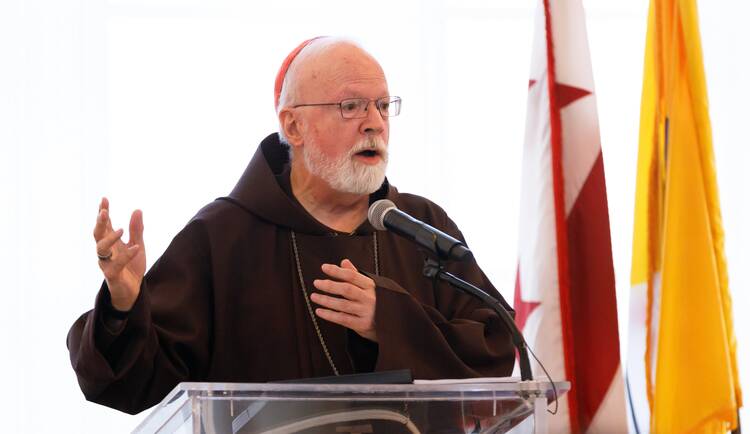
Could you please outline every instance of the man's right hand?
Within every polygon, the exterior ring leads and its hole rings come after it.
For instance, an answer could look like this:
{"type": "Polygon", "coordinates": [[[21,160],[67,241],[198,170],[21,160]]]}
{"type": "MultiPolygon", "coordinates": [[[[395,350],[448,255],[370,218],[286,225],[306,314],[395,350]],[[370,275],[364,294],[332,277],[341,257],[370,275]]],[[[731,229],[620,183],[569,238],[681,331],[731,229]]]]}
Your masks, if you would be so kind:
{"type": "Polygon", "coordinates": [[[130,239],[126,245],[122,240],[123,229],[113,230],[109,214],[109,203],[106,198],[102,198],[93,234],[96,241],[96,251],[99,258],[98,262],[106,280],[110,292],[111,302],[114,308],[121,311],[129,311],[137,298],[145,272],[146,264],[145,247],[143,241],[143,219],[141,210],[135,210],[131,216],[129,228],[130,239]]]}

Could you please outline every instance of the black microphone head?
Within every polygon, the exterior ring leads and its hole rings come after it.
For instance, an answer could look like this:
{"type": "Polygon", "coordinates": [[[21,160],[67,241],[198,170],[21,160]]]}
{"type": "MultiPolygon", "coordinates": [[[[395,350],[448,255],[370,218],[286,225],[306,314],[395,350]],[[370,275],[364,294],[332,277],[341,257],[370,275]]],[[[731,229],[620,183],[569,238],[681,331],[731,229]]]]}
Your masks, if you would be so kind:
{"type": "Polygon", "coordinates": [[[383,221],[386,214],[390,209],[398,209],[393,202],[387,199],[382,199],[377,201],[370,205],[368,212],[368,219],[371,225],[377,230],[383,231],[387,229],[386,228],[383,221]]]}

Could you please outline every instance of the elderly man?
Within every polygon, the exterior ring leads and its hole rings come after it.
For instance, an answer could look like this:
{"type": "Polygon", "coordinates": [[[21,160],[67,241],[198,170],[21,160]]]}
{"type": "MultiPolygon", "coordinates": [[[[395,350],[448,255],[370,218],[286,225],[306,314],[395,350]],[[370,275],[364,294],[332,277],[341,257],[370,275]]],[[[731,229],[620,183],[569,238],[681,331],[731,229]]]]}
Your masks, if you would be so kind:
{"type": "MultiPolygon", "coordinates": [[[[301,44],[286,59],[276,80],[276,103],[280,130],[264,139],[232,193],[206,206],[188,223],[146,275],[142,212],[136,210],[131,217],[129,243],[122,242],[123,229],[113,230],[106,199],[102,199],[94,231],[99,264],[105,279],[93,309],[76,320],[67,337],[71,360],[86,398],[133,414],[155,404],[180,381],[255,382],[409,368],[416,378],[447,378],[510,375],[515,359],[510,337],[496,314],[478,301],[420,275],[423,257],[411,243],[386,232],[376,233],[366,219],[369,203],[387,197],[401,209],[460,239],[462,234],[441,208],[424,198],[398,192],[385,178],[390,118],[399,114],[401,99],[390,95],[384,73],[374,58],[353,43],[334,38],[317,38],[301,44]]],[[[500,297],[473,260],[449,265],[447,269],[500,297]]]]}

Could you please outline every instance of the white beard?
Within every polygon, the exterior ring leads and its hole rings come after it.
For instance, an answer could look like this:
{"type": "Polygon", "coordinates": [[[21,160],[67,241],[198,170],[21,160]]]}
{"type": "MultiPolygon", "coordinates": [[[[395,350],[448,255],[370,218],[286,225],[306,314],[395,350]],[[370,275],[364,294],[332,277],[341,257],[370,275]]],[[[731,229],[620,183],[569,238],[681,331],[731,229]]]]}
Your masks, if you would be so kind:
{"type": "Polygon", "coordinates": [[[321,152],[318,146],[309,143],[302,148],[305,166],[310,173],[324,180],[333,189],[342,193],[363,194],[370,194],[378,190],[384,181],[388,158],[387,147],[384,141],[378,137],[368,137],[356,143],[349,152],[336,159],[332,159],[321,152]],[[361,163],[353,159],[354,155],[365,150],[376,150],[381,157],[381,161],[375,165],[369,165],[361,163]]]}

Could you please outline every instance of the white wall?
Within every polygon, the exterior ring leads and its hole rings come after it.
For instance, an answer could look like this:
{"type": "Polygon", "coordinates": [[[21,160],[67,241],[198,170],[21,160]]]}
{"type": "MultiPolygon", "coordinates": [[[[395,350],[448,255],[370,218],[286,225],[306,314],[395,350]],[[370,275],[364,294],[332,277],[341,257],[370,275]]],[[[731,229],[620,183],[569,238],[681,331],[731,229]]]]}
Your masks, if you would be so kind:
{"type": "MultiPolygon", "coordinates": [[[[132,417],[84,401],[69,363],[64,339],[74,318],[91,307],[100,282],[91,233],[100,196],[111,197],[114,222],[124,226],[132,208],[144,210],[149,265],[159,256],[172,237],[203,204],[230,191],[261,138],[275,129],[272,96],[273,78],[282,59],[301,40],[320,33],[357,37],[380,59],[389,77],[391,92],[404,98],[403,115],[392,121],[392,163],[388,176],[400,189],[428,196],[444,206],[461,227],[484,268],[506,297],[511,300],[516,262],[521,147],[523,135],[534,1],[484,0],[387,0],[368,2],[289,0],[277,3],[183,0],[7,0],[0,3],[0,181],[0,275],[3,279],[0,307],[0,356],[2,432],[128,432],[146,415],[132,417]]],[[[745,22],[750,6],[738,0],[715,2],[701,0],[699,4],[728,257],[744,388],[748,392],[750,323],[743,313],[750,308],[748,258],[741,247],[750,243],[746,222],[750,216],[745,191],[750,185],[750,153],[744,129],[750,90],[747,80],[749,29],[745,22]]],[[[626,330],[638,123],[647,1],[585,1],[607,178],[621,330],[626,330]]]]}

